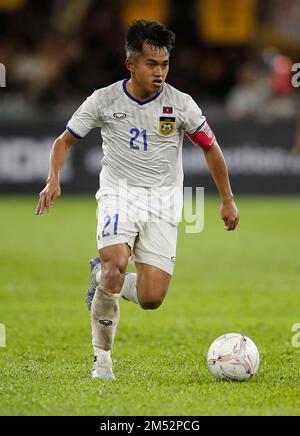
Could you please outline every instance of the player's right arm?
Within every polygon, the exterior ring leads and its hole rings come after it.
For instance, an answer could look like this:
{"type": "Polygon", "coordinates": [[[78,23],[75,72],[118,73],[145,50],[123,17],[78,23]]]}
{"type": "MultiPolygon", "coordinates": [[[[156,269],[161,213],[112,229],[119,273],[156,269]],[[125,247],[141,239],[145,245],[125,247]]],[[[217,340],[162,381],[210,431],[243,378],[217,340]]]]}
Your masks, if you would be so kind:
{"type": "Polygon", "coordinates": [[[73,145],[79,140],[74,136],[67,130],[55,140],[52,147],[50,155],[49,168],[48,176],[45,188],[40,192],[38,204],[36,210],[36,215],[42,215],[46,209],[49,213],[51,207],[56,199],[61,195],[60,180],[60,173],[73,145]]]}
{"type": "Polygon", "coordinates": [[[43,214],[45,210],[49,211],[54,202],[61,195],[60,180],[60,172],[69,154],[72,147],[77,141],[77,140],[86,136],[93,128],[103,126],[101,112],[99,105],[99,101],[101,101],[101,97],[102,89],[96,91],[83,102],[68,122],[66,131],[59,137],[55,141],[52,147],[50,156],[49,171],[47,181],[45,188],[41,191],[39,201],[36,210],[37,215],[43,214]]]}

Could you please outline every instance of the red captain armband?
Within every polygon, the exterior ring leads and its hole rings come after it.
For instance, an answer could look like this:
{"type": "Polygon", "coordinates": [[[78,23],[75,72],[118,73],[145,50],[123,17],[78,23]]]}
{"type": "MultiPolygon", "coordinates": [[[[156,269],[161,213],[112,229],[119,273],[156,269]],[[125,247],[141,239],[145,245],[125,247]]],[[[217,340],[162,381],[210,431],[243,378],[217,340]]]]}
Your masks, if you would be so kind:
{"type": "Polygon", "coordinates": [[[211,147],[215,141],[216,140],[215,136],[208,123],[205,120],[205,122],[201,128],[193,134],[186,134],[189,138],[195,145],[199,145],[202,149],[207,149],[211,147]]]}

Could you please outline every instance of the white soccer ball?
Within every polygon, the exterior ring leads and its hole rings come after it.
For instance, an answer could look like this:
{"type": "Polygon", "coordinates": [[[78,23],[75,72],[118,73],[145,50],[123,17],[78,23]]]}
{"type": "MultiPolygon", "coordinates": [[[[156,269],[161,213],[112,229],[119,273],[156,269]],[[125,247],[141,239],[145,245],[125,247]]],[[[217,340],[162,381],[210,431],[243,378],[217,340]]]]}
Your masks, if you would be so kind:
{"type": "Polygon", "coordinates": [[[246,336],[236,333],[228,333],[216,339],[211,345],[209,349],[207,359],[209,368],[211,372],[216,378],[237,381],[244,381],[249,379],[255,375],[259,366],[259,352],[254,342],[246,336]]]}

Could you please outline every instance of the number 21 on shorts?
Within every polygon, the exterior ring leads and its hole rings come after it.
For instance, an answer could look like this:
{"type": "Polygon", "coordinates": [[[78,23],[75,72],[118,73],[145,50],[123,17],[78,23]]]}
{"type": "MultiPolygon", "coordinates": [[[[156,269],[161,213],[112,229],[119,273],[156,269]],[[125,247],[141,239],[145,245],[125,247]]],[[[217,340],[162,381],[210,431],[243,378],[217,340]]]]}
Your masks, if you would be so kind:
{"type": "Polygon", "coordinates": [[[115,214],[112,218],[111,215],[106,215],[104,218],[104,223],[101,235],[103,238],[106,237],[114,235],[117,235],[118,228],[119,214],[115,214]],[[113,232],[112,234],[109,228],[109,227],[112,222],[113,226],[113,232]]]}

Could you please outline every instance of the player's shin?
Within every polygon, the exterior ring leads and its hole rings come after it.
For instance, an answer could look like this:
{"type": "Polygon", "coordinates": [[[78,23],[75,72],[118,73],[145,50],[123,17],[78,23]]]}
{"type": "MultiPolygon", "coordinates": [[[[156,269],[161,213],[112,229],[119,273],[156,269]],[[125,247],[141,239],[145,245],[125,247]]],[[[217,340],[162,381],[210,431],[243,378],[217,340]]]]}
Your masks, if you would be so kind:
{"type": "Polygon", "coordinates": [[[137,304],[139,304],[137,293],[136,283],[137,277],[136,273],[126,273],[123,286],[120,295],[127,300],[131,301],[137,304]]]}
{"type": "Polygon", "coordinates": [[[94,350],[94,355],[97,356],[103,352],[100,350],[110,351],[112,348],[114,339],[120,316],[119,300],[120,294],[115,294],[104,291],[97,285],[91,308],[91,313],[92,335],[93,339],[92,342],[94,350]]]}

